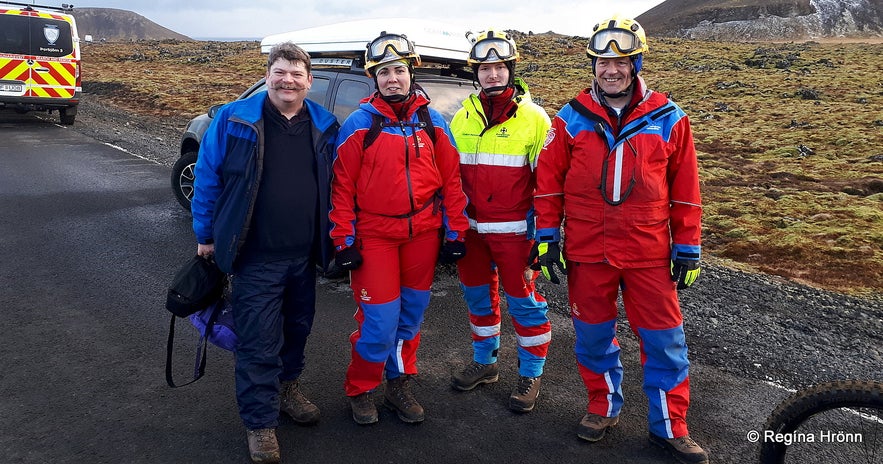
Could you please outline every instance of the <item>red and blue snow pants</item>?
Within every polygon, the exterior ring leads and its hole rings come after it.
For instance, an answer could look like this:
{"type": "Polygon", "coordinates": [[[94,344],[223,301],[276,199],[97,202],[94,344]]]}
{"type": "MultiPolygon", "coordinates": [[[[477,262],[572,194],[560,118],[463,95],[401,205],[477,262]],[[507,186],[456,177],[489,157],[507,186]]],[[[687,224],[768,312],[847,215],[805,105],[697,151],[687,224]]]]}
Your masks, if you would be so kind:
{"type": "Polygon", "coordinates": [[[474,361],[484,364],[496,363],[500,343],[501,315],[499,285],[501,281],[517,339],[520,376],[535,377],[542,375],[551,337],[551,327],[546,301],[535,291],[534,282],[537,274],[527,268],[527,260],[533,243],[522,234],[506,233],[480,233],[470,229],[466,235],[466,256],[457,262],[460,283],[468,309],[473,343],[474,361]]]}
{"type": "Polygon", "coordinates": [[[347,396],[354,396],[373,390],[382,383],[385,372],[387,379],[396,378],[404,374],[417,374],[416,353],[420,340],[420,329],[430,298],[430,289],[434,274],[440,243],[438,229],[417,234],[411,239],[392,239],[373,237],[357,238],[356,242],[363,259],[363,264],[351,273],[351,286],[357,306],[354,318],[358,323],[358,329],[349,336],[352,347],[351,360],[347,370],[344,387],[347,396]]]}
{"type": "Polygon", "coordinates": [[[648,420],[650,432],[660,437],[673,438],[687,435],[686,415],[689,404],[689,384],[687,350],[675,283],[671,281],[669,267],[619,269],[604,263],[579,263],[567,261],[570,308],[576,336],[575,352],[580,373],[588,393],[587,412],[609,417],[619,416],[623,401],[621,387],[623,368],[619,358],[620,348],[616,338],[617,296],[620,290],[626,315],[632,330],[639,340],[644,377],[643,388],[649,402],[648,420]]]}

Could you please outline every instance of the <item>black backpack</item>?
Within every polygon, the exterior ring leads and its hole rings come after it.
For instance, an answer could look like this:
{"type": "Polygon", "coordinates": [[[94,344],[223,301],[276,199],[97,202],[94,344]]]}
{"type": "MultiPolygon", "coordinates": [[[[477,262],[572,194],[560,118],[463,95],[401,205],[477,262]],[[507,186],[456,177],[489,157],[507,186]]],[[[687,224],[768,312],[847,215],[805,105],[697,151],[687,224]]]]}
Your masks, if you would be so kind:
{"type": "MultiPolygon", "coordinates": [[[[368,130],[363,141],[363,151],[372,145],[377,138],[384,127],[399,127],[401,123],[394,123],[386,122],[385,117],[372,112],[372,123],[368,130]]],[[[417,109],[417,114],[419,122],[415,123],[407,122],[403,124],[406,126],[420,128],[424,129],[434,144],[436,140],[435,128],[432,122],[428,107],[428,105],[423,105],[417,109]]]]}

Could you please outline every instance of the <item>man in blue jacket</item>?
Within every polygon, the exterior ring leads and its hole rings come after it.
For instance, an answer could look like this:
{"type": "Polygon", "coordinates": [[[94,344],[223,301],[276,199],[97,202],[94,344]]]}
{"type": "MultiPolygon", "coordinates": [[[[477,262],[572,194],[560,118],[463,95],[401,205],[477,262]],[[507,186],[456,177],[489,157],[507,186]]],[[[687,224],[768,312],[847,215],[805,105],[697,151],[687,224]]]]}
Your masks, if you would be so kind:
{"type": "Polygon", "coordinates": [[[191,206],[199,256],[213,256],[222,271],[233,274],[231,298],[238,341],[235,367],[236,393],[240,415],[245,425],[251,460],[256,463],[275,463],[281,460],[276,434],[280,410],[302,425],[319,420],[319,409],[301,394],[298,379],[304,367],[304,348],[313,322],[315,310],[316,263],[326,267],[332,256],[328,219],[331,171],[338,120],[320,105],[305,98],[312,84],[310,56],[290,41],[271,48],[268,59],[267,90],[221,107],[203,138],[196,166],[195,190],[191,206]]]}

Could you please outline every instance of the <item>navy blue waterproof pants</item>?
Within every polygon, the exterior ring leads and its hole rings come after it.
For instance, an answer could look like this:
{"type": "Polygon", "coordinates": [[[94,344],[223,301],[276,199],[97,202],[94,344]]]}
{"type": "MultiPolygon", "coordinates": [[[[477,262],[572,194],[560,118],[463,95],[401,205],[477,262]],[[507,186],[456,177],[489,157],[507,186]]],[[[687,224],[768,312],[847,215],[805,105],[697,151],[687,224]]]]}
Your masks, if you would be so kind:
{"type": "Polygon", "coordinates": [[[241,417],[247,429],[269,428],[278,426],[280,382],[298,379],[303,369],[305,344],[314,321],[316,293],[316,270],[308,257],[270,262],[236,262],[232,284],[232,306],[238,341],[235,356],[235,373],[236,395],[241,417]]]}

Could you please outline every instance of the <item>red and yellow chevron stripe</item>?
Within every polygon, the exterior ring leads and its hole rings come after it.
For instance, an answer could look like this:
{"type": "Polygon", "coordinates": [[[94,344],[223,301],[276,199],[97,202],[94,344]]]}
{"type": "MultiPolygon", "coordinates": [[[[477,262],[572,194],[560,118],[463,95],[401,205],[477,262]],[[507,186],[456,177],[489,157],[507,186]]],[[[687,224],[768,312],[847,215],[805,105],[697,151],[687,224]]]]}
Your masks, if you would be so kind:
{"type": "Polygon", "coordinates": [[[25,16],[40,17],[66,21],[72,24],[72,17],[68,15],[62,15],[39,11],[30,11],[15,9],[4,9],[0,8],[0,14],[8,14],[25,16]]]}
{"type": "MultiPolygon", "coordinates": [[[[66,56],[57,58],[23,55],[0,54],[0,80],[11,80],[25,83],[25,97],[57,98],[68,99],[73,98],[80,87],[78,47],[74,47],[72,53],[66,56]]],[[[29,11],[14,9],[0,9],[0,15],[7,14],[35,17],[65,21],[71,24],[71,29],[75,31],[74,20],[70,15],[58,14],[39,11],[29,11]]]]}

